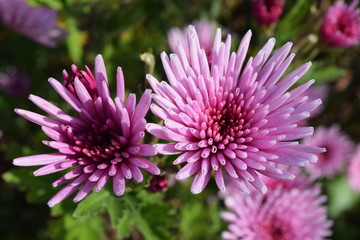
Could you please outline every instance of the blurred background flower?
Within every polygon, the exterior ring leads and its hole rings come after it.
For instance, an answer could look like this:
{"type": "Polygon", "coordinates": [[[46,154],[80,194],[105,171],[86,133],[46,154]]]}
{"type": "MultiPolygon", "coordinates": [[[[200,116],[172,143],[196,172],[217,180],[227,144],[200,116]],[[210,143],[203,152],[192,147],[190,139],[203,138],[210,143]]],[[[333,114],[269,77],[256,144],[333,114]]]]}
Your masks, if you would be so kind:
{"type": "Polygon", "coordinates": [[[326,149],[326,152],[321,153],[317,154],[318,158],[317,163],[312,165],[307,168],[311,174],[312,174],[316,177],[325,177],[330,178],[334,176],[342,171],[345,165],[349,164],[349,158],[352,150],[353,144],[352,142],[346,134],[340,132],[340,129],[338,125],[334,125],[328,128],[321,126],[315,129],[314,135],[304,138],[303,142],[305,145],[317,147],[322,147],[326,149]]]}
{"type": "Polygon", "coordinates": [[[58,27],[56,22],[57,12],[51,8],[45,7],[35,7],[31,6],[24,0],[0,0],[0,18],[4,25],[10,28],[14,31],[23,35],[43,45],[48,47],[52,47],[56,46],[57,42],[62,39],[66,37],[67,32],[61,28],[58,27]]]}
{"type": "Polygon", "coordinates": [[[349,4],[343,1],[339,1],[335,3],[329,9],[324,17],[321,27],[320,33],[321,39],[325,42],[327,46],[335,48],[338,47],[350,47],[358,45],[360,41],[360,10],[356,8],[359,2],[358,0],[354,0],[349,4]]]}
{"type": "Polygon", "coordinates": [[[276,22],[277,22],[283,11],[284,5],[284,0],[252,0],[252,10],[253,16],[257,24],[261,25],[268,26],[276,22]]]}
{"type": "Polygon", "coordinates": [[[221,214],[223,219],[229,223],[228,229],[222,233],[222,238],[228,240],[245,239],[243,240],[262,239],[301,240],[304,239],[325,239],[332,234],[330,228],[332,223],[327,217],[327,211],[325,205],[326,197],[321,194],[319,185],[312,186],[300,185],[300,187],[293,186],[289,188],[284,188],[280,180],[278,185],[271,189],[264,195],[257,193],[250,195],[243,195],[240,192],[231,194],[230,196],[225,197],[225,204],[230,212],[224,212],[221,214]]]}
{"type": "Polygon", "coordinates": [[[10,96],[15,97],[25,97],[26,94],[28,94],[30,85],[30,80],[28,76],[24,73],[23,72],[19,72],[16,67],[12,66],[8,67],[7,67],[5,72],[0,73],[0,88],[2,92],[10,96]]]}

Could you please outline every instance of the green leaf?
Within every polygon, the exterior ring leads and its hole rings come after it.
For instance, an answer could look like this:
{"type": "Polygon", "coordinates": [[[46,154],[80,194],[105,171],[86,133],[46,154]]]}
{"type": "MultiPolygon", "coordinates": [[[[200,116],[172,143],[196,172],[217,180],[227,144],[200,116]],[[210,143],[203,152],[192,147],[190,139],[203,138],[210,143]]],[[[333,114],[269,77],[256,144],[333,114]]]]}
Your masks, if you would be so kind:
{"type": "Polygon", "coordinates": [[[103,239],[104,235],[104,231],[106,228],[104,223],[101,217],[100,216],[84,217],[74,219],[70,214],[68,214],[64,216],[64,226],[66,230],[65,240],[80,240],[78,239],[94,240],[103,239]]]}
{"type": "Polygon", "coordinates": [[[109,199],[107,206],[106,204],[106,208],[110,218],[112,227],[115,228],[117,227],[118,223],[118,222],[123,215],[126,207],[123,197],[119,197],[113,196],[109,199]]]}
{"type": "Polygon", "coordinates": [[[277,32],[275,35],[277,39],[277,43],[281,45],[299,34],[304,26],[304,24],[296,24],[301,21],[301,19],[308,15],[309,15],[309,10],[311,3],[311,1],[305,0],[299,0],[297,1],[293,1],[295,2],[291,9],[287,13],[281,20],[278,25],[276,31],[277,32]]]}
{"type": "Polygon", "coordinates": [[[122,217],[118,219],[118,223],[116,227],[117,237],[121,239],[130,237],[132,226],[134,224],[134,220],[130,211],[128,210],[124,210],[123,213],[122,217]]]}
{"type": "Polygon", "coordinates": [[[66,24],[68,31],[69,29],[69,34],[66,39],[66,43],[69,51],[70,56],[73,62],[78,64],[81,63],[83,55],[84,35],[78,28],[76,19],[69,16],[66,20],[66,24]]]}
{"type": "Polygon", "coordinates": [[[132,197],[130,196],[132,195],[128,195],[123,198],[125,199],[130,211],[137,228],[140,232],[144,235],[145,239],[150,240],[156,240],[160,239],[153,231],[149,224],[148,223],[143,217],[140,212],[136,207],[136,198],[132,197]]]}
{"type": "Polygon", "coordinates": [[[42,202],[46,201],[55,193],[56,189],[51,186],[51,182],[54,180],[54,176],[47,176],[35,177],[32,172],[30,168],[17,168],[3,174],[2,176],[4,181],[15,185],[22,191],[26,191],[29,199],[34,202],[42,202]]]}
{"type": "Polygon", "coordinates": [[[300,80],[297,84],[301,84],[306,82],[310,80],[311,79],[315,79],[317,84],[329,82],[337,80],[339,78],[344,75],[345,71],[346,70],[342,68],[337,66],[327,66],[321,62],[314,62],[310,69],[309,70],[300,80]]]}
{"type": "Polygon", "coordinates": [[[93,192],[82,201],[78,204],[73,214],[74,217],[80,217],[84,216],[95,215],[104,210],[106,206],[107,206],[109,202],[110,194],[105,190],[103,190],[99,192],[93,192]]]}

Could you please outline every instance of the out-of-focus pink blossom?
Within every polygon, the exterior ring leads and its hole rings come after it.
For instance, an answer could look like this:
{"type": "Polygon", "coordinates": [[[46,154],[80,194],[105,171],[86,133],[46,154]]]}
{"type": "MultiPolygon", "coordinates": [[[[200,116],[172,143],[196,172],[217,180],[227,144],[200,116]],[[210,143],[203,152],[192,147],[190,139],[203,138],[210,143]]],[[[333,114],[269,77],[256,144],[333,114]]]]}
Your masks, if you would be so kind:
{"type": "MultiPolygon", "coordinates": [[[[211,60],[211,52],[214,38],[216,29],[216,23],[205,20],[193,21],[193,25],[197,31],[199,40],[200,48],[204,50],[207,56],[208,60],[211,60]]],[[[179,41],[184,47],[185,53],[189,58],[190,54],[188,45],[187,34],[187,30],[188,26],[183,29],[177,27],[171,28],[168,32],[168,43],[172,52],[175,52],[179,41]]]]}
{"type": "Polygon", "coordinates": [[[358,145],[355,150],[350,159],[350,162],[348,167],[347,172],[348,181],[351,187],[355,190],[359,192],[360,192],[360,145],[358,145]]]}
{"type": "Polygon", "coordinates": [[[26,36],[31,39],[43,45],[48,47],[52,47],[56,46],[57,42],[67,36],[67,32],[57,26],[56,22],[57,12],[51,8],[45,7],[37,7],[31,6],[27,4],[26,0],[0,0],[0,19],[3,23],[5,25],[10,28],[16,32],[26,36]]]}
{"type": "Polygon", "coordinates": [[[148,124],[147,129],[153,136],[173,142],[166,144],[157,144],[158,153],[167,155],[180,154],[173,164],[184,164],[176,176],[179,181],[195,175],[191,190],[195,194],[203,191],[210,179],[213,171],[217,185],[221,191],[226,191],[224,175],[239,189],[244,192],[249,192],[247,183],[264,193],[267,189],[259,176],[264,175],[274,178],[293,179],[294,175],[278,168],[272,164],[304,166],[317,161],[316,153],[324,152],[324,148],[312,147],[301,144],[296,140],[313,134],[313,127],[299,127],[298,123],[308,118],[316,107],[321,104],[320,98],[309,102],[307,97],[299,98],[315,81],[310,81],[293,89],[290,88],[304,75],[312,63],[306,63],[287,75],[283,76],[295,55],[290,53],[292,43],[287,43],[270,57],[275,44],[275,39],[270,39],[258,53],[245,62],[247,51],[250,43],[251,31],[247,33],[241,41],[237,52],[231,52],[231,35],[223,43],[221,29],[217,30],[211,54],[212,58],[210,65],[205,51],[201,47],[195,27],[190,26],[187,33],[188,43],[185,47],[179,42],[175,52],[168,57],[165,53],[161,54],[162,63],[169,83],[160,82],[150,75],[146,76],[154,91],[153,98],[156,103],[151,105],[152,112],[164,121],[164,125],[148,124]],[[191,55],[187,57],[185,48],[191,55]]]}
{"type": "Polygon", "coordinates": [[[341,132],[338,125],[334,125],[329,128],[323,127],[318,127],[315,131],[314,135],[307,137],[303,139],[303,144],[316,147],[321,147],[326,149],[326,152],[317,154],[318,158],[318,162],[312,165],[307,168],[310,173],[315,177],[325,177],[330,178],[341,171],[346,163],[347,164],[349,159],[349,155],[351,152],[353,144],[347,135],[341,132]]]}
{"type": "Polygon", "coordinates": [[[339,1],[329,8],[323,20],[320,31],[320,36],[321,38],[327,46],[335,48],[344,47],[350,47],[358,45],[360,41],[360,10],[355,8],[358,4],[359,0],[355,0],[348,5],[343,1],[339,1]]]}
{"type": "Polygon", "coordinates": [[[260,25],[268,26],[276,22],[277,22],[283,11],[284,4],[284,0],[253,0],[252,7],[252,11],[255,21],[260,25]]]}
{"type": "Polygon", "coordinates": [[[301,184],[301,187],[295,186],[288,188],[284,188],[283,185],[277,185],[274,189],[270,189],[265,195],[254,193],[249,195],[245,195],[238,192],[225,197],[225,205],[231,212],[223,212],[221,215],[224,220],[229,223],[228,229],[221,234],[224,240],[300,240],[308,239],[315,240],[322,240],[331,235],[330,227],[333,223],[327,217],[326,209],[323,205],[327,198],[321,195],[320,185],[308,186],[301,184]]]}
{"type": "Polygon", "coordinates": [[[13,97],[21,97],[27,94],[29,90],[30,82],[29,78],[28,77],[25,73],[19,71],[13,66],[11,66],[7,68],[5,72],[0,73],[0,89],[6,94],[13,97]]]}
{"type": "Polygon", "coordinates": [[[148,189],[149,191],[154,192],[161,192],[165,191],[168,187],[168,182],[166,176],[164,175],[158,176],[156,175],[151,178],[150,183],[148,189]]]}

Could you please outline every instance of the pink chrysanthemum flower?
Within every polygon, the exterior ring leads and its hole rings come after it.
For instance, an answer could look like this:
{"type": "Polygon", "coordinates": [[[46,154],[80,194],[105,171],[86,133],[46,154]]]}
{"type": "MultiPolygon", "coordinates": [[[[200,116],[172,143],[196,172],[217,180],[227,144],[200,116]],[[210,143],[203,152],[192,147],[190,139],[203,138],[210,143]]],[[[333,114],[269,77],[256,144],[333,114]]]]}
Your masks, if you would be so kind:
{"type": "Polygon", "coordinates": [[[222,238],[228,240],[276,240],[322,240],[331,235],[330,229],[332,222],[327,219],[326,208],[322,205],[326,200],[325,196],[320,195],[320,185],[308,187],[298,187],[294,186],[289,189],[279,185],[269,191],[264,196],[258,193],[246,196],[240,193],[229,195],[225,200],[225,204],[230,211],[221,214],[222,218],[229,223],[228,229],[222,233],[222,238]]]}
{"type": "Polygon", "coordinates": [[[25,0],[0,0],[0,19],[3,23],[5,25],[17,32],[24,35],[33,40],[43,45],[48,47],[52,47],[56,46],[57,42],[62,39],[67,35],[67,32],[57,26],[56,23],[57,12],[51,8],[43,7],[34,7],[27,4],[25,0]]]}
{"type": "Polygon", "coordinates": [[[255,21],[260,25],[268,26],[276,22],[277,22],[283,11],[284,4],[284,0],[253,0],[252,7],[252,11],[255,21]]]}
{"type": "Polygon", "coordinates": [[[359,0],[355,0],[350,4],[348,6],[345,2],[341,1],[336,2],[333,6],[329,8],[323,20],[320,31],[320,36],[327,46],[335,48],[342,47],[350,47],[358,45],[360,41],[360,10],[355,8],[358,4],[359,0]]]}
{"type": "Polygon", "coordinates": [[[0,73],[0,89],[6,94],[13,97],[21,97],[27,94],[30,86],[30,81],[28,77],[25,73],[19,71],[16,67],[12,66],[7,68],[5,72],[0,73]]]}
{"type": "Polygon", "coordinates": [[[348,161],[349,155],[351,152],[352,147],[352,143],[348,136],[340,132],[339,126],[334,125],[329,128],[319,127],[315,130],[315,135],[307,137],[303,139],[303,144],[310,146],[325,148],[326,152],[317,154],[318,158],[318,162],[315,164],[308,167],[307,170],[315,177],[327,177],[329,178],[340,172],[344,166],[348,161]]]}
{"type": "Polygon", "coordinates": [[[311,64],[307,63],[280,79],[294,58],[294,54],[289,54],[292,43],[287,43],[268,60],[276,41],[271,38],[255,57],[251,57],[243,68],[244,63],[251,36],[250,30],[242,40],[237,52],[230,53],[231,35],[227,37],[226,42],[221,42],[221,30],[218,28],[213,47],[211,63],[209,66],[205,52],[200,46],[195,28],[191,26],[188,29],[188,50],[192,54],[186,58],[184,47],[180,42],[175,54],[170,54],[170,58],[163,52],[161,56],[166,75],[170,84],[163,82],[159,83],[152,75],[146,76],[155,93],[152,97],[158,105],[152,104],[151,109],[154,114],[164,120],[164,126],[156,124],[147,124],[147,130],[156,137],[175,142],[167,144],[156,144],[158,152],[162,154],[181,154],[173,164],[186,164],[177,174],[177,179],[182,180],[196,174],[191,189],[192,193],[200,193],[208,183],[213,169],[216,182],[221,191],[225,191],[224,174],[242,191],[249,192],[246,182],[263,192],[267,191],[258,174],[281,179],[293,179],[293,175],[274,167],[272,163],[304,166],[317,161],[316,153],[323,152],[324,148],[310,147],[299,143],[295,140],[313,134],[313,127],[298,127],[297,123],[309,117],[312,110],[321,104],[321,100],[307,101],[307,97],[297,98],[314,82],[313,80],[290,91],[290,89],[309,68],[311,64]]]}
{"type": "MultiPolygon", "coordinates": [[[[193,22],[193,26],[194,26],[198,34],[199,43],[201,48],[205,50],[208,60],[211,60],[211,54],[214,37],[216,29],[216,23],[205,20],[199,20],[193,22]]],[[[170,47],[171,51],[175,52],[177,47],[179,41],[184,47],[184,50],[187,57],[189,58],[190,56],[187,37],[187,30],[188,26],[182,30],[177,27],[171,28],[168,32],[168,43],[170,47]]]]}
{"type": "Polygon", "coordinates": [[[123,195],[125,188],[125,179],[133,179],[138,182],[142,182],[143,176],[139,168],[143,168],[147,172],[156,175],[160,174],[160,170],[152,163],[141,156],[152,156],[156,154],[155,149],[151,144],[138,144],[143,139],[146,122],[144,118],[148,110],[151,100],[151,90],[146,90],[136,107],[136,94],[130,94],[126,101],[123,72],[119,67],[117,71],[117,87],[115,100],[111,99],[105,67],[102,57],[98,55],[95,60],[95,78],[87,67],[85,71],[80,71],[74,64],[72,68],[72,77],[64,70],[64,85],[50,77],[49,82],[60,96],[69,104],[79,117],[73,117],[49,102],[37,96],[30,95],[30,100],[54,118],[50,118],[27,110],[15,109],[16,113],[29,120],[41,126],[45,134],[54,141],[43,141],[44,144],[59,151],[59,153],[42,154],[23,157],[14,159],[13,164],[19,166],[38,166],[45,165],[34,172],[35,176],[45,175],[71,168],[65,175],[53,183],[54,188],[70,181],[72,181],[56,194],[48,203],[51,208],[69,196],[78,189],[81,188],[74,198],[75,203],[82,200],[96,187],[96,191],[100,191],[111,177],[113,177],[113,188],[116,195],[123,195]]]}
{"type": "Polygon", "coordinates": [[[351,158],[350,157],[350,162],[348,167],[347,172],[348,181],[351,187],[355,190],[359,192],[360,192],[360,145],[358,145],[351,158]]]}

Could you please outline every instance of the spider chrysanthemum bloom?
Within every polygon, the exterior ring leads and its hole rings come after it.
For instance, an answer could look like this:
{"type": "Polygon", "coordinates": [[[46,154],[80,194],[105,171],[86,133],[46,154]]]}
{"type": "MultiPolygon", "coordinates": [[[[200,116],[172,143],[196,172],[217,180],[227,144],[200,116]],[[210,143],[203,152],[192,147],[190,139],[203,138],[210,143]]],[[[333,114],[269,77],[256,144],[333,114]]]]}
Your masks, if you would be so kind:
{"type": "Polygon", "coordinates": [[[350,163],[349,163],[347,171],[347,175],[348,181],[351,187],[355,190],[359,192],[360,192],[360,145],[358,145],[355,150],[350,159],[350,163]]]}
{"type": "Polygon", "coordinates": [[[0,0],[0,20],[7,26],[16,32],[20,33],[37,42],[45,46],[50,47],[54,47],[60,39],[64,38],[67,34],[67,32],[57,26],[56,22],[57,12],[51,8],[45,7],[37,7],[31,6],[24,0],[0,0]]]}
{"type": "Polygon", "coordinates": [[[360,10],[355,8],[358,4],[359,0],[354,0],[349,5],[343,1],[339,1],[329,8],[323,20],[320,31],[320,36],[327,46],[335,48],[340,47],[350,47],[358,45],[360,41],[360,10]]]}
{"type": "Polygon", "coordinates": [[[222,238],[228,240],[239,240],[237,239],[247,240],[322,240],[331,235],[330,229],[332,222],[328,220],[325,206],[322,205],[326,200],[325,196],[320,195],[320,185],[300,188],[296,187],[288,188],[279,185],[269,191],[264,195],[257,193],[246,196],[240,193],[229,196],[225,198],[225,205],[231,212],[223,212],[221,215],[224,220],[229,223],[228,229],[222,233],[222,238]]]}
{"type": "Polygon", "coordinates": [[[303,144],[311,146],[326,148],[326,152],[317,154],[318,158],[318,162],[315,164],[308,167],[307,170],[315,177],[325,177],[329,178],[340,172],[349,159],[349,155],[352,149],[352,142],[347,135],[341,132],[338,125],[334,125],[328,128],[324,127],[320,127],[316,128],[313,136],[310,136],[303,139],[303,144]]]}
{"type": "Polygon", "coordinates": [[[268,60],[276,41],[271,38],[255,57],[251,57],[243,67],[251,35],[250,30],[242,40],[237,52],[230,53],[231,35],[227,37],[226,42],[221,42],[221,30],[218,29],[213,46],[211,64],[208,63],[205,51],[200,46],[195,28],[191,26],[188,29],[188,50],[191,54],[189,58],[186,57],[184,46],[179,42],[176,53],[168,56],[163,52],[161,56],[166,75],[170,84],[158,81],[151,75],[146,76],[155,93],[153,98],[157,105],[152,104],[150,108],[155,115],[164,120],[164,126],[157,124],[147,124],[147,130],[156,137],[174,142],[156,145],[159,153],[167,155],[174,154],[181,154],[173,163],[186,165],[177,173],[177,179],[182,180],[196,174],[191,189],[192,193],[200,193],[206,186],[214,169],[216,183],[221,191],[225,191],[224,173],[242,191],[249,192],[247,185],[249,183],[262,192],[267,191],[258,174],[281,179],[291,179],[295,176],[273,166],[273,163],[304,166],[317,161],[315,153],[324,152],[322,148],[308,147],[294,140],[313,134],[313,127],[298,127],[297,123],[309,117],[312,110],[321,104],[321,99],[307,101],[307,97],[298,98],[314,81],[309,82],[294,89],[289,90],[309,68],[311,64],[307,63],[280,79],[294,58],[294,54],[289,54],[291,43],[286,44],[268,60]]]}
{"type": "Polygon", "coordinates": [[[146,122],[144,118],[147,113],[151,100],[151,90],[146,90],[136,106],[136,95],[131,93],[125,101],[124,75],[121,68],[118,67],[116,81],[117,81],[116,96],[114,100],[110,96],[106,71],[102,56],[98,55],[95,60],[95,78],[88,67],[85,72],[80,70],[73,64],[71,76],[64,70],[64,85],[50,77],[49,82],[57,92],[71,107],[77,113],[78,117],[71,116],[49,102],[37,96],[30,95],[30,100],[54,118],[50,118],[33,112],[20,109],[15,110],[17,114],[41,126],[44,133],[53,141],[43,141],[44,144],[59,151],[55,153],[27,156],[14,159],[13,164],[19,166],[38,166],[45,165],[34,172],[35,176],[45,175],[71,168],[63,177],[54,182],[52,186],[56,187],[71,181],[47,203],[51,207],[68,197],[79,188],[81,188],[74,198],[75,203],[86,197],[94,187],[99,191],[104,187],[108,180],[112,177],[114,193],[119,196],[125,192],[125,179],[133,179],[138,182],[142,182],[143,176],[139,168],[157,176],[161,171],[152,163],[141,156],[152,156],[156,154],[155,148],[149,144],[138,143],[143,139],[146,122]]]}

